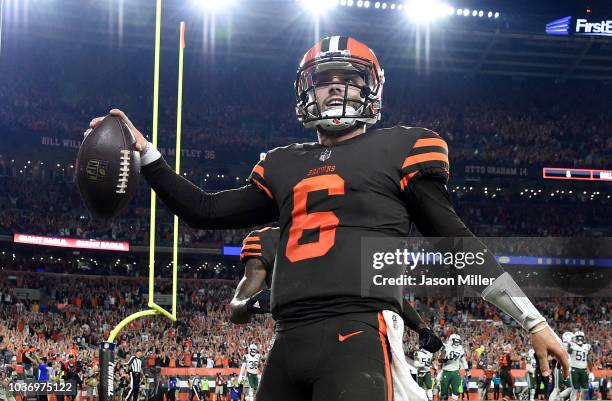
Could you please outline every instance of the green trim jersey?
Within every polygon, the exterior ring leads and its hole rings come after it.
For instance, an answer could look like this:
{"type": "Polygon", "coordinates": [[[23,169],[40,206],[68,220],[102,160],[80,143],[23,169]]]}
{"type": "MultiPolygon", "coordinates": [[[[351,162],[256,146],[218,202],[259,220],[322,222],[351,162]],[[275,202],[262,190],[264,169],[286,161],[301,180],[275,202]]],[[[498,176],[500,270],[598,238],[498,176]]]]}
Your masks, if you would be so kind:
{"type": "Polygon", "coordinates": [[[257,353],[254,355],[250,355],[252,354],[248,353],[244,355],[243,360],[243,365],[246,365],[246,369],[247,373],[256,375],[259,374],[259,369],[261,357],[261,354],[257,353]]]}
{"type": "Polygon", "coordinates": [[[591,349],[591,345],[586,343],[581,345],[571,342],[568,347],[568,352],[570,355],[570,366],[573,368],[583,369],[587,369],[588,365],[588,355],[591,349]]]}
{"type": "Polygon", "coordinates": [[[430,369],[432,368],[432,359],[433,355],[429,352],[421,349],[415,352],[414,357],[414,365],[417,369],[418,376],[422,376],[427,373],[430,373],[430,369]]]}
{"type": "Polygon", "coordinates": [[[526,367],[526,371],[531,374],[534,374],[536,369],[537,361],[535,357],[536,356],[532,357],[528,355],[525,357],[526,367]]]}
{"type": "Polygon", "coordinates": [[[449,344],[445,344],[442,351],[443,359],[443,371],[457,371],[462,368],[466,369],[468,367],[464,349],[462,345],[454,346],[449,344]]]}

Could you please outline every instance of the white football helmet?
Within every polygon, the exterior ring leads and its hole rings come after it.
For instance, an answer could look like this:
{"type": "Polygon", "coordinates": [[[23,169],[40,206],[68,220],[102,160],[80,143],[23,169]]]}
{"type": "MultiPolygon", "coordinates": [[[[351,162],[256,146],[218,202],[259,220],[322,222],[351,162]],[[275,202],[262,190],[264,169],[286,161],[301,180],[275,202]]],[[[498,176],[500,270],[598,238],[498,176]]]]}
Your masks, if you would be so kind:
{"type": "Polygon", "coordinates": [[[257,345],[255,344],[250,344],[249,347],[249,352],[251,355],[255,355],[257,353],[258,349],[257,345]]]}
{"type": "Polygon", "coordinates": [[[585,336],[584,332],[580,331],[576,331],[574,334],[573,338],[575,343],[579,345],[580,345],[584,344],[585,340],[585,336]]]}
{"type": "Polygon", "coordinates": [[[449,340],[452,346],[460,346],[461,344],[461,338],[458,334],[454,333],[449,336],[449,340]]]}
{"type": "Polygon", "coordinates": [[[528,351],[528,355],[530,358],[534,358],[535,354],[535,350],[533,349],[529,349],[528,351]]]}

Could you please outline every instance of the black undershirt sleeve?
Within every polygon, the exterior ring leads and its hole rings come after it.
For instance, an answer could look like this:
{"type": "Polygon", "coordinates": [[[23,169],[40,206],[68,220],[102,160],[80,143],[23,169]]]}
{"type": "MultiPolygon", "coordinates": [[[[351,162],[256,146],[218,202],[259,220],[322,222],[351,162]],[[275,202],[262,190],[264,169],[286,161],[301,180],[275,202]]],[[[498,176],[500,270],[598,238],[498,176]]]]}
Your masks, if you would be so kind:
{"type": "Polygon", "coordinates": [[[402,317],[407,327],[415,332],[417,332],[422,328],[427,326],[420,315],[416,311],[408,302],[404,302],[402,313],[402,317]]]}
{"type": "Polygon", "coordinates": [[[154,162],[141,167],[141,173],[165,205],[175,214],[193,228],[212,229],[224,229],[247,228],[278,220],[278,209],[274,201],[266,196],[260,189],[250,184],[240,188],[212,193],[207,193],[176,173],[166,162],[162,157],[154,162]]]}
{"type": "MultiPolygon", "coordinates": [[[[410,183],[404,194],[406,205],[415,225],[424,237],[445,237],[449,238],[466,237],[472,238],[475,240],[466,242],[463,251],[481,252],[486,247],[465,225],[456,213],[452,205],[448,191],[443,179],[436,177],[418,177],[410,183]]],[[[491,252],[487,252],[484,257],[485,263],[481,266],[472,265],[465,268],[464,273],[486,275],[486,277],[497,277],[505,272],[491,252]]],[[[472,286],[480,294],[487,286],[472,286]]]]}

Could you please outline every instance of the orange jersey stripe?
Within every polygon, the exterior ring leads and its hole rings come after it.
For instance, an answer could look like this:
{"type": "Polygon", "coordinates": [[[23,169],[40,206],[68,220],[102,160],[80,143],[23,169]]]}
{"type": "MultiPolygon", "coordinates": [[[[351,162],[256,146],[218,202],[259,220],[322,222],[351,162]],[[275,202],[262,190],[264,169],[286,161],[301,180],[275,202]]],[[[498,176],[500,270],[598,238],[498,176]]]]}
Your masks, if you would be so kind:
{"type": "Polygon", "coordinates": [[[250,256],[262,256],[262,253],[258,252],[242,252],[240,255],[241,260],[243,257],[250,256]]]}
{"type": "Polygon", "coordinates": [[[400,182],[400,186],[402,191],[406,188],[407,185],[409,180],[415,175],[419,172],[417,171],[410,173],[403,177],[400,182]]]}
{"type": "Polygon", "coordinates": [[[261,189],[272,199],[273,199],[273,196],[271,192],[267,187],[262,184],[257,180],[253,178],[253,182],[261,189]]]}
{"type": "Polygon", "coordinates": [[[243,241],[243,245],[244,244],[252,242],[258,242],[260,241],[260,237],[258,236],[248,236],[250,237],[246,237],[243,241]]]}
{"type": "Polygon", "coordinates": [[[428,152],[425,153],[407,157],[403,163],[402,168],[405,168],[415,164],[430,161],[442,161],[449,164],[448,155],[440,152],[428,152]]]}
{"type": "Polygon", "coordinates": [[[439,138],[424,138],[416,141],[414,148],[426,147],[435,146],[444,148],[448,153],[448,149],[447,144],[443,139],[439,138]]]}
{"type": "Polygon", "coordinates": [[[248,249],[261,249],[261,244],[251,243],[253,244],[245,244],[243,247],[243,248],[248,249]]]}
{"type": "Polygon", "coordinates": [[[253,172],[258,174],[260,177],[264,178],[264,168],[259,164],[258,164],[253,168],[253,172]]]}
{"type": "Polygon", "coordinates": [[[379,331],[379,335],[383,352],[385,365],[385,374],[387,386],[387,401],[393,401],[393,389],[390,362],[386,340],[386,336],[387,328],[382,312],[378,312],[379,331]]]}

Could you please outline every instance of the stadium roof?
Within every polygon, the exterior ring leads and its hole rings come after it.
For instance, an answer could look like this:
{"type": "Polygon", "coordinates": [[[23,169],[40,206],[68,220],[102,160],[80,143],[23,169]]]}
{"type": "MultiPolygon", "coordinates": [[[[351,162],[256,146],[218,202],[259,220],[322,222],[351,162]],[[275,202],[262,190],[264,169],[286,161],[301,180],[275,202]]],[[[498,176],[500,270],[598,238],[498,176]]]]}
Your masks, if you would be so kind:
{"type": "MultiPolygon", "coordinates": [[[[178,20],[187,20],[187,52],[207,53],[211,56],[262,58],[295,65],[306,50],[319,38],[330,35],[352,35],[365,42],[376,51],[386,68],[402,69],[430,74],[442,72],[460,73],[471,76],[484,75],[551,78],[557,80],[575,79],[612,81],[612,36],[556,36],[544,34],[546,23],[566,15],[578,15],[583,3],[553,2],[538,2],[530,8],[531,2],[494,2],[503,15],[499,19],[452,17],[438,23],[425,26],[411,22],[400,12],[389,12],[341,7],[315,21],[292,0],[260,0],[256,2],[241,0],[231,12],[210,16],[191,8],[182,8],[172,2],[164,2],[162,44],[163,49],[176,50],[178,20]]],[[[5,11],[5,31],[2,37],[3,53],[12,47],[22,47],[30,40],[46,48],[65,45],[86,49],[97,46],[111,47],[126,51],[141,49],[152,50],[154,41],[155,0],[88,2],[65,0],[70,6],[60,8],[41,3],[27,11],[27,18],[16,14],[26,11],[7,8],[16,2],[9,2],[5,11]]],[[[478,7],[478,1],[454,1],[454,6],[478,7]]],[[[612,11],[609,4],[596,11],[612,20],[612,11]]]]}

